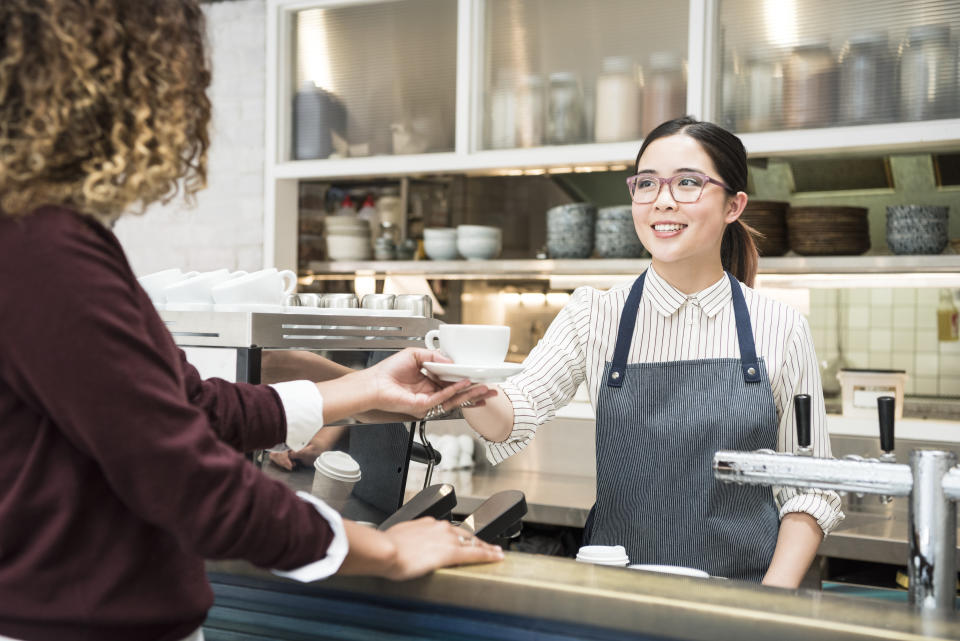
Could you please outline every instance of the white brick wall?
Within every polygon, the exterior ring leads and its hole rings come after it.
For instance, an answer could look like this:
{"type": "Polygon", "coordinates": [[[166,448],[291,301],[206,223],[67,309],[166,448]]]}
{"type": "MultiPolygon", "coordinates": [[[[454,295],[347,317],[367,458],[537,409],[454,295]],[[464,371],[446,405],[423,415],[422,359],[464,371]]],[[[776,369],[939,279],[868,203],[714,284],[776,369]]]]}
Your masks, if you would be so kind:
{"type": "Polygon", "coordinates": [[[208,169],[208,188],[198,195],[195,208],[186,207],[181,197],[166,205],[153,205],[144,216],[126,216],[119,221],[115,229],[138,276],[174,266],[189,270],[205,270],[223,267],[251,271],[263,267],[263,215],[265,92],[265,0],[238,0],[205,5],[209,46],[213,77],[209,93],[213,108],[208,169]]]}

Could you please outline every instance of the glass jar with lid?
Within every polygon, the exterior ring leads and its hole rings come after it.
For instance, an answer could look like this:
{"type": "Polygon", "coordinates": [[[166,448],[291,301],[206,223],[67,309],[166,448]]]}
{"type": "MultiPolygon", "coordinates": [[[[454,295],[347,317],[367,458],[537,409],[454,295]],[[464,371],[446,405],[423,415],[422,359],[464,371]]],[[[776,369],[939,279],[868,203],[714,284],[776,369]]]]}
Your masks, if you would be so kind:
{"type": "Polygon", "coordinates": [[[782,59],[770,50],[756,48],[751,51],[746,64],[747,92],[743,130],[748,131],[769,131],[780,127],[783,110],[783,85],[784,79],[782,59]]]}
{"type": "Polygon", "coordinates": [[[816,41],[802,44],[793,49],[787,59],[784,68],[784,125],[789,128],[805,128],[829,126],[835,122],[837,66],[827,41],[816,41]]]}
{"type": "Polygon", "coordinates": [[[596,142],[601,143],[634,140],[641,137],[640,102],[641,98],[640,89],[633,62],[629,57],[623,56],[605,57],[602,62],[602,72],[596,81],[596,105],[594,125],[594,137],[596,142]]]}
{"type": "Polygon", "coordinates": [[[953,104],[957,81],[955,71],[956,61],[951,43],[949,24],[929,24],[912,27],[908,32],[906,41],[901,48],[900,67],[900,119],[909,121],[924,120],[948,117],[957,113],[957,107],[953,104]]]}
{"type": "Polygon", "coordinates": [[[892,56],[889,50],[887,34],[881,31],[871,31],[851,35],[841,59],[838,101],[838,116],[841,124],[862,124],[888,122],[894,118],[893,90],[895,81],[895,70],[892,56]]]}
{"type": "Polygon", "coordinates": [[[665,121],[682,116],[686,113],[686,82],[684,78],[682,57],[673,51],[660,51],[650,55],[648,70],[644,77],[643,98],[642,132],[646,134],[665,121]]]}
{"type": "Polygon", "coordinates": [[[582,89],[577,74],[565,71],[550,73],[550,80],[547,125],[547,143],[557,145],[580,143],[585,142],[586,136],[586,130],[584,116],[584,103],[582,89]]]}
{"type": "Polygon", "coordinates": [[[513,81],[514,75],[508,70],[504,70],[499,74],[497,86],[492,90],[490,97],[490,116],[488,132],[488,148],[495,149],[506,149],[516,147],[516,130],[517,96],[513,81]]]}
{"type": "Polygon", "coordinates": [[[526,148],[540,146],[544,143],[544,107],[543,78],[538,74],[527,74],[521,80],[516,99],[516,142],[518,147],[526,148]]]}

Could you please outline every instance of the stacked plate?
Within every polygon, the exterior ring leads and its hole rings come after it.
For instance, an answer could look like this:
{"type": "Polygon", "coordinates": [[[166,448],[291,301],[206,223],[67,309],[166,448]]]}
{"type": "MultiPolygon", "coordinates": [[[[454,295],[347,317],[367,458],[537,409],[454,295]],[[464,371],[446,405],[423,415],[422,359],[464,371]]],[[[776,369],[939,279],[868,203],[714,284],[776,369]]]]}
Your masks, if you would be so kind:
{"type": "Polygon", "coordinates": [[[787,213],[790,203],[775,201],[756,201],[750,200],[740,219],[762,235],[755,239],[760,256],[781,256],[787,252],[789,248],[788,238],[787,213]]]}
{"type": "Polygon", "coordinates": [[[370,260],[372,253],[370,223],[365,219],[361,219],[354,216],[328,216],[325,220],[327,251],[328,259],[334,261],[347,261],[370,260]]]}
{"type": "Polygon", "coordinates": [[[869,225],[867,215],[868,209],[859,207],[811,206],[791,208],[787,216],[788,235],[791,249],[800,255],[859,255],[870,249],[869,225]]]}

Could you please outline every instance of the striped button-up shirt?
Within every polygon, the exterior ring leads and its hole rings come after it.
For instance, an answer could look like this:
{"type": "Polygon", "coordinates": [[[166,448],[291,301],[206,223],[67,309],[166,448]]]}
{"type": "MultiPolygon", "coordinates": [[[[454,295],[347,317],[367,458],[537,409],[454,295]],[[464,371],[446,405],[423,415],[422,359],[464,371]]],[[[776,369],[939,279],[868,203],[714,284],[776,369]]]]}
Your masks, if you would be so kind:
{"type": "MultiPolygon", "coordinates": [[[[538,427],[553,418],[557,410],[567,404],[584,381],[595,413],[606,361],[612,361],[621,312],[633,282],[602,291],[588,287],[578,288],[525,361],[525,370],[500,386],[514,407],[514,427],[504,442],[485,441],[488,459],[495,464],[522,450],[534,436],[538,427]]],[[[697,294],[685,295],[649,268],[628,358],[629,364],[740,357],[730,282],[726,276],[697,294]]],[[[797,447],[792,396],[803,393],[811,396],[811,442],[815,457],[831,457],[817,356],[806,319],[795,309],[765,297],[741,284],[751,320],[757,354],[765,360],[778,415],[777,451],[795,451],[797,447]]],[[[839,495],[828,491],[775,487],[773,491],[781,515],[792,512],[808,513],[816,519],[824,533],[829,533],[843,518],[839,495]]]]}

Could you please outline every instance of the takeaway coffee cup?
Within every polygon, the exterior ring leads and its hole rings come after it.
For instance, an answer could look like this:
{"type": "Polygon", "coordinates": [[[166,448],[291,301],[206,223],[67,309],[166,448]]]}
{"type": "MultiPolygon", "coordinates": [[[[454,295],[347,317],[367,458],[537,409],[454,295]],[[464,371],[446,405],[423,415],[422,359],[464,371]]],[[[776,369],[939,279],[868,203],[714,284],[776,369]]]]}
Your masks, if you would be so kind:
{"type": "Polygon", "coordinates": [[[430,330],[425,337],[426,348],[441,351],[458,365],[481,367],[489,367],[503,364],[509,346],[510,328],[506,326],[460,324],[445,324],[434,330],[430,330]]]}
{"type": "Polygon", "coordinates": [[[618,545],[614,546],[591,545],[581,547],[578,552],[576,560],[580,562],[611,566],[624,567],[629,564],[629,559],[623,546],[618,545]]]}
{"type": "Polygon", "coordinates": [[[211,293],[216,304],[246,304],[250,303],[276,305],[282,304],[286,297],[296,290],[297,281],[296,274],[290,270],[279,271],[275,268],[269,268],[218,283],[211,288],[211,293]]]}
{"type": "Polygon", "coordinates": [[[315,472],[311,493],[324,501],[337,511],[342,511],[348,501],[354,486],[361,479],[361,471],[358,463],[349,454],[339,451],[328,451],[321,454],[314,462],[315,472]]]}

